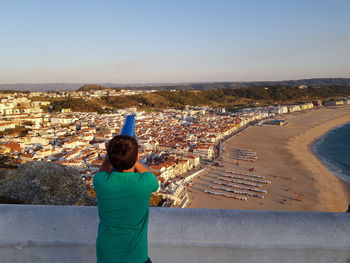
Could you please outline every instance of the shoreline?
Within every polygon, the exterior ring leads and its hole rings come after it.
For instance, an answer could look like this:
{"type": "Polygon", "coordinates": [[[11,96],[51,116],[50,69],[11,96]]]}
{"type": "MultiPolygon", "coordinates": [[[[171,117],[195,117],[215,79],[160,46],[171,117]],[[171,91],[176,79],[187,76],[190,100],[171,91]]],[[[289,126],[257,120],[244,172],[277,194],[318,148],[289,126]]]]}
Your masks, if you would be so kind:
{"type": "Polygon", "coordinates": [[[317,146],[320,140],[321,140],[331,132],[339,128],[341,128],[345,126],[350,124],[350,119],[349,122],[344,123],[337,126],[327,131],[326,132],[326,133],[321,136],[317,138],[312,142],[310,146],[310,150],[325,167],[335,176],[342,180],[343,182],[348,183],[350,184],[350,176],[346,176],[346,175],[341,176],[332,169],[339,168],[332,164],[333,163],[328,162],[326,158],[322,158],[321,156],[317,151],[317,146]]]}
{"type": "MultiPolygon", "coordinates": [[[[317,193],[320,203],[317,204],[318,211],[323,211],[325,207],[327,212],[341,212],[346,211],[346,207],[349,205],[350,199],[350,183],[345,181],[334,173],[330,169],[313,148],[316,142],[333,130],[350,123],[350,115],[347,115],[328,122],[322,123],[300,135],[301,137],[292,138],[290,142],[286,142],[289,147],[292,147],[289,144],[295,143],[304,145],[307,149],[306,153],[310,155],[310,158],[306,162],[305,158],[299,159],[307,169],[314,168],[317,175],[320,179],[315,182],[315,188],[324,190],[317,193]],[[311,139],[308,136],[313,133],[315,133],[311,139]],[[339,191],[335,191],[336,188],[339,191]]],[[[289,149],[296,158],[300,157],[293,147],[289,149]]]]}
{"type": "MultiPolygon", "coordinates": [[[[224,168],[215,167],[211,166],[208,172],[195,181],[189,191],[191,205],[188,207],[203,208],[236,209],[271,210],[306,211],[345,212],[350,202],[350,184],[344,181],[332,173],[325,164],[312,149],[314,143],[333,129],[350,121],[350,106],[345,106],[334,108],[325,108],[299,113],[293,113],[282,116],[290,123],[285,127],[273,126],[254,126],[241,132],[223,143],[226,151],[223,155],[224,168]],[[265,177],[273,183],[264,187],[268,192],[261,200],[250,198],[244,202],[216,196],[210,196],[204,193],[208,186],[214,183],[216,176],[225,170],[246,172],[253,167],[256,173],[265,177]],[[256,163],[240,162],[238,166],[229,154],[230,149],[249,149],[257,153],[258,157],[256,163]],[[301,200],[296,200],[296,196],[300,196],[301,200]]],[[[276,115],[275,119],[283,117],[276,115]]]]}

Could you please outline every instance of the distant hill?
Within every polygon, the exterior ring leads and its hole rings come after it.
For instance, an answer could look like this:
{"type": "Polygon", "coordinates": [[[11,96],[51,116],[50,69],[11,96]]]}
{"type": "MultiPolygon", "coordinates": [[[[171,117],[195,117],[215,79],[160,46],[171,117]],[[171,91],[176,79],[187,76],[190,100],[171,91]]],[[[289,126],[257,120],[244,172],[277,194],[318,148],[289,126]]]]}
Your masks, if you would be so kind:
{"type": "MultiPolygon", "coordinates": [[[[32,91],[30,92],[37,91],[74,91],[79,89],[84,86],[94,85],[95,84],[75,83],[46,83],[30,84],[23,83],[19,84],[0,84],[0,91],[4,90],[19,91],[32,91]]],[[[107,83],[100,83],[102,84],[97,84],[95,85],[97,86],[102,86],[108,88],[110,88],[124,86],[126,85],[107,83]]]]}
{"type": "Polygon", "coordinates": [[[73,111],[82,112],[96,112],[100,113],[109,112],[112,110],[134,107],[144,110],[162,109],[172,107],[179,108],[183,108],[187,105],[194,106],[224,107],[228,109],[235,109],[241,107],[266,106],[280,103],[287,104],[297,103],[315,100],[313,99],[327,100],[331,98],[344,97],[350,96],[350,87],[344,86],[332,86],[302,88],[285,86],[272,86],[268,87],[256,87],[226,88],[214,90],[183,90],[175,91],[161,90],[150,93],[146,93],[135,95],[109,96],[105,96],[88,100],[81,98],[71,98],[52,100],[51,103],[50,111],[55,112],[59,112],[65,108],[69,108],[73,111]]]}
{"type": "Polygon", "coordinates": [[[167,90],[213,90],[229,88],[230,89],[234,88],[247,87],[277,86],[290,86],[292,87],[304,85],[312,87],[337,86],[350,86],[350,78],[316,78],[312,79],[291,80],[277,81],[264,81],[242,82],[222,82],[200,83],[174,84],[168,84],[164,85],[160,84],[158,85],[154,85],[136,86],[138,87],[130,86],[123,86],[120,88],[131,89],[144,89],[167,90]]]}
{"type": "Polygon", "coordinates": [[[293,80],[277,81],[268,81],[248,82],[244,82],[240,83],[242,87],[257,86],[274,86],[278,85],[295,86],[299,86],[304,85],[313,87],[322,86],[350,86],[350,78],[314,78],[310,79],[293,80]]]}
{"type": "Polygon", "coordinates": [[[54,91],[71,90],[75,90],[81,87],[84,84],[79,84],[73,83],[75,84],[65,83],[47,83],[31,84],[22,83],[18,84],[0,84],[0,90],[7,90],[28,91],[54,91]]]}
{"type": "Polygon", "coordinates": [[[252,87],[255,86],[297,86],[304,85],[313,87],[332,86],[350,86],[350,78],[313,78],[311,79],[275,81],[261,81],[239,82],[210,82],[203,83],[199,82],[195,83],[158,83],[136,84],[118,84],[108,83],[88,84],[82,83],[51,83],[29,84],[24,83],[20,84],[0,84],[0,90],[36,91],[61,91],[78,90],[84,86],[98,86],[108,88],[135,89],[142,89],[147,90],[151,89],[162,90],[204,90],[211,90],[227,88],[252,87]]]}
{"type": "Polygon", "coordinates": [[[85,85],[84,85],[77,90],[78,91],[85,91],[100,90],[104,90],[110,88],[108,87],[96,84],[87,84],[85,85]]]}

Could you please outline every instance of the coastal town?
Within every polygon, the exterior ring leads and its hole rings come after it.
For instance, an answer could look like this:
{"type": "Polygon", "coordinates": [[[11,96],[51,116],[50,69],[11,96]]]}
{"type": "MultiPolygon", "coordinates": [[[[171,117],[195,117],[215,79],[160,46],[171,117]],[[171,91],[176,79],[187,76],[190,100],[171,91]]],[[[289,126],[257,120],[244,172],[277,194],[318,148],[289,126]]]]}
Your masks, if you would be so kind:
{"type": "MultiPolygon", "coordinates": [[[[113,137],[118,134],[126,116],[131,114],[135,115],[136,121],[135,134],[139,144],[139,157],[141,162],[147,166],[157,176],[161,186],[156,195],[164,200],[161,205],[172,207],[187,207],[190,201],[187,189],[198,175],[209,165],[220,166],[220,158],[223,150],[221,146],[222,142],[240,132],[250,125],[287,125],[283,120],[271,120],[272,117],[289,113],[306,111],[324,106],[338,106],[350,104],[350,99],[340,99],[327,102],[323,105],[320,100],[291,105],[276,105],[263,107],[243,108],[235,112],[228,112],[225,108],[201,107],[195,107],[187,106],[183,109],[171,108],[148,112],[133,107],[102,114],[91,112],[73,112],[68,108],[55,113],[50,113],[44,110],[51,106],[49,98],[84,98],[88,99],[105,96],[133,95],[154,92],[153,90],[122,90],[117,92],[112,90],[99,90],[93,91],[10,93],[0,93],[0,130],[3,134],[0,140],[0,154],[9,157],[14,163],[19,164],[31,161],[50,161],[78,169],[87,188],[91,188],[93,175],[99,168],[105,156],[105,143],[113,137]],[[14,130],[19,127],[23,128],[26,133],[21,135],[17,133],[9,134],[5,131],[14,130]],[[40,97],[44,100],[32,99],[40,97]]],[[[220,181],[216,182],[218,186],[204,190],[209,194],[221,194],[215,190],[226,190],[225,186],[229,186],[232,181],[227,181],[229,176],[234,179],[234,175],[221,175],[226,181],[220,181]]],[[[237,161],[241,158],[257,158],[249,153],[244,153],[242,157],[235,157],[237,161]]],[[[261,193],[253,195],[261,199],[261,193]]]]}

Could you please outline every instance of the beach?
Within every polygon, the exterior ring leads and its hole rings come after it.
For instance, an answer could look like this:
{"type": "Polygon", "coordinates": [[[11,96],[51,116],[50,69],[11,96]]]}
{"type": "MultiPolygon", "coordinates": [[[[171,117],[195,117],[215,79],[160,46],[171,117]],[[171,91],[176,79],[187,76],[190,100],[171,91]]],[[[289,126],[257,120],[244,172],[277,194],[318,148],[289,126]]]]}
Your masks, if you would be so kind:
{"type": "MultiPolygon", "coordinates": [[[[345,212],[350,202],[350,184],[343,181],[330,172],[312,151],[312,145],[319,138],[323,136],[330,130],[340,125],[350,122],[350,106],[342,106],[310,110],[306,112],[297,112],[276,117],[275,119],[287,120],[287,125],[283,126],[271,125],[251,126],[223,143],[224,150],[220,164],[224,167],[209,166],[193,183],[189,190],[190,203],[189,207],[194,208],[239,209],[268,210],[345,212]],[[263,177],[272,184],[262,184],[261,189],[266,190],[264,198],[250,197],[245,201],[214,195],[204,192],[206,190],[214,190],[218,192],[227,193],[226,191],[217,191],[211,187],[217,187],[218,179],[226,171],[232,171],[237,173],[254,174],[263,177]],[[238,149],[248,150],[257,154],[257,158],[255,162],[241,160],[237,162],[233,153],[238,149]]],[[[224,186],[227,188],[237,190],[237,189],[224,186]]]]}

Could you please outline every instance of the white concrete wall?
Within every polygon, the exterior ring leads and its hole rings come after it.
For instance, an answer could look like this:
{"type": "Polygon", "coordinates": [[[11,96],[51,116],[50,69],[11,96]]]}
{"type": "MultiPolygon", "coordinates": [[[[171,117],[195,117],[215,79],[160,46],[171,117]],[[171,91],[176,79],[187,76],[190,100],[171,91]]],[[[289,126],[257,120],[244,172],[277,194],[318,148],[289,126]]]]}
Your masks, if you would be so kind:
{"type": "MultiPolygon", "coordinates": [[[[150,248],[150,256],[154,263],[173,263],[177,262],[196,263],[222,262],[263,263],[339,262],[350,263],[350,213],[309,213],[258,211],[153,208],[151,209],[149,234],[150,248]]],[[[93,207],[28,206],[14,205],[0,205],[0,263],[32,262],[39,263],[43,262],[58,263],[95,262],[95,249],[94,245],[98,222],[97,209],[93,207]]]]}

